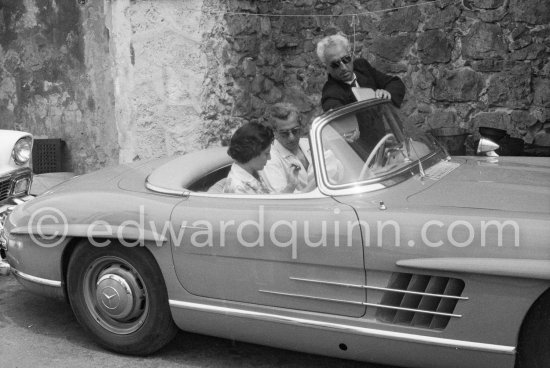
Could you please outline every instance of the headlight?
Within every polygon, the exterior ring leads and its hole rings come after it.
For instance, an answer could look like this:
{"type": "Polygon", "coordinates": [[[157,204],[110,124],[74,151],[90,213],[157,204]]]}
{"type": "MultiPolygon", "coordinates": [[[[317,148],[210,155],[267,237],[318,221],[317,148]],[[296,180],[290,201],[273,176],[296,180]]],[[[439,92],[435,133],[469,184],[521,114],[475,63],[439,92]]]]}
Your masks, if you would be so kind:
{"type": "Polygon", "coordinates": [[[22,165],[28,162],[31,156],[32,142],[32,137],[24,137],[20,139],[15,143],[12,153],[12,156],[16,164],[22,165]]]}

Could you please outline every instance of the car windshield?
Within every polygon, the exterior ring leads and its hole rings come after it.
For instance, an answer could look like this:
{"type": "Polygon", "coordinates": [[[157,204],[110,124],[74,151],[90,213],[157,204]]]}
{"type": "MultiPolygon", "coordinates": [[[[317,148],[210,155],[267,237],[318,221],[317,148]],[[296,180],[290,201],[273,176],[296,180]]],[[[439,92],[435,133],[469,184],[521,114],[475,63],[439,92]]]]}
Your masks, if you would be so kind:
{"type": "Polygon", "coordinates": [[[323,155],[321,159],[324,169],[322,174],[325,182],[332,186],[337,186],[366,181],[376,181],[385,179],[421,159],[435,152],[437,148],[437,144],[433,138],[421,132],[414,134],[406,134],[403,130],[403,125],[398,112],[390,103],[369,106],[335,118],[321,128],[320,133],[320,139],[323,155]]]}

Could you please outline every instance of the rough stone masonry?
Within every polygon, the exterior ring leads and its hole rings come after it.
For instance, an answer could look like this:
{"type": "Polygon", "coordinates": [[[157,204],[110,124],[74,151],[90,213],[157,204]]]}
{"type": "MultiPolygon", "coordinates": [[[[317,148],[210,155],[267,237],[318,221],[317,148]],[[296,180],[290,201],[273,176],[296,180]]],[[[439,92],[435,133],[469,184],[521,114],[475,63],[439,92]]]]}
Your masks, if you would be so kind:
{"type": "Polygon", "coordinates": [[[211,145],[223,144],[238,125],[246,121],[261,120],[267,106],[278,101],[294,101],[309,121],[321,111],[319,107],[320,91],[327,75],[315,56],[316,42],[326,35],[341,31],[352,39],[355,54],[366,58],[378,69],[401,76],[409,90],[402,110],[410,127],[425,129],[458,126],[476,133],[478,125],[506,129],[511,136],[523,138],[528,143],[547,141],[550,127],[550,3],[546,0],[375,0],[363,2],[352,0],[300,0],[289,2],[262,0],[237,1],[203,0],[128,0],[106,1],[84,0],[0,0],[0,128],[28,130],[39,138],[62,138],[68,145],[67,167],[79,173],[118,163],[187,152],[211,145]]]}

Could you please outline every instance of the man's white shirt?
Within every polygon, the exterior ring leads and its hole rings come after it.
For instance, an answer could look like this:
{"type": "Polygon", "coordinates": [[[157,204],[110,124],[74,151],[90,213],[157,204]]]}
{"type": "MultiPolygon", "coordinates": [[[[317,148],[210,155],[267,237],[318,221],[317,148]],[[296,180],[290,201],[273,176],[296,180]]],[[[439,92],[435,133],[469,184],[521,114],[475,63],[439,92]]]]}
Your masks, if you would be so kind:
{"type": "Polygon", "coordinates": [[[299,141],[299,146],[308,162],[307,170],[297,156],[287,149],[275,139],[271,151],[271,158],[267,163],[261,173],[263,179],[272,191],[280,193],[287,187],[289,183],[296,182],[296,192],[308,191],[314,188],[307,189],[309,184],[315,186],[315,180],[311,157],[311,152],[309,142],[307,138],[301,138],[299,141]],[[293,166],[299,168],[297,175],[294,174],[295,170],[293,166]]]}
{"type": "MultiPolygon", "coordinates": [[[[271,151],[271,158],[260,173],[264,181],[272,192],[282,193],[288,187],[289,183],[296,183],[296,188],[295,192],[308,192],[312,190],[316,187],[316,181],[312,162],[310,145],[308,138],[300,138],[299,145],[308,163],[308,168],[306,169],[298,157],[276,140],[274,142],[271,151]],[[294,167],[298,167],[297,175],[294,167]]],[[[339,181],[343,174],[343,166],[334,156],[333,152],[327,152],[325,155],[328,176],[335,182],[339,181]]]]}

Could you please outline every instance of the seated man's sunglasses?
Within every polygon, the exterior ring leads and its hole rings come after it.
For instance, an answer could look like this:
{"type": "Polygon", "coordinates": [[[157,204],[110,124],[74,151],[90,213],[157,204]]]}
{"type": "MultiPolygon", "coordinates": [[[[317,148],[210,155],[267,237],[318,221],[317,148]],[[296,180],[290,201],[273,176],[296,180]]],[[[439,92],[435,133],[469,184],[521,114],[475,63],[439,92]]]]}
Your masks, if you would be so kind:
{"type": "Polygon", "coordinates": [[[285,138],[291,137],[290,136],[291,132],[293,136],[298,136],[301,132],[301,127],[295,127],[295,128],[284,130],[277,131],[277,134],[285,138]]]}
{"type": "Polygon", "coordinates": [[[342,64],[346,65],[351,62],[352,58],[351,55],[347,55],[337,60],[333,61],[329,64],[331,68],[336,69],[342,64]]]}

